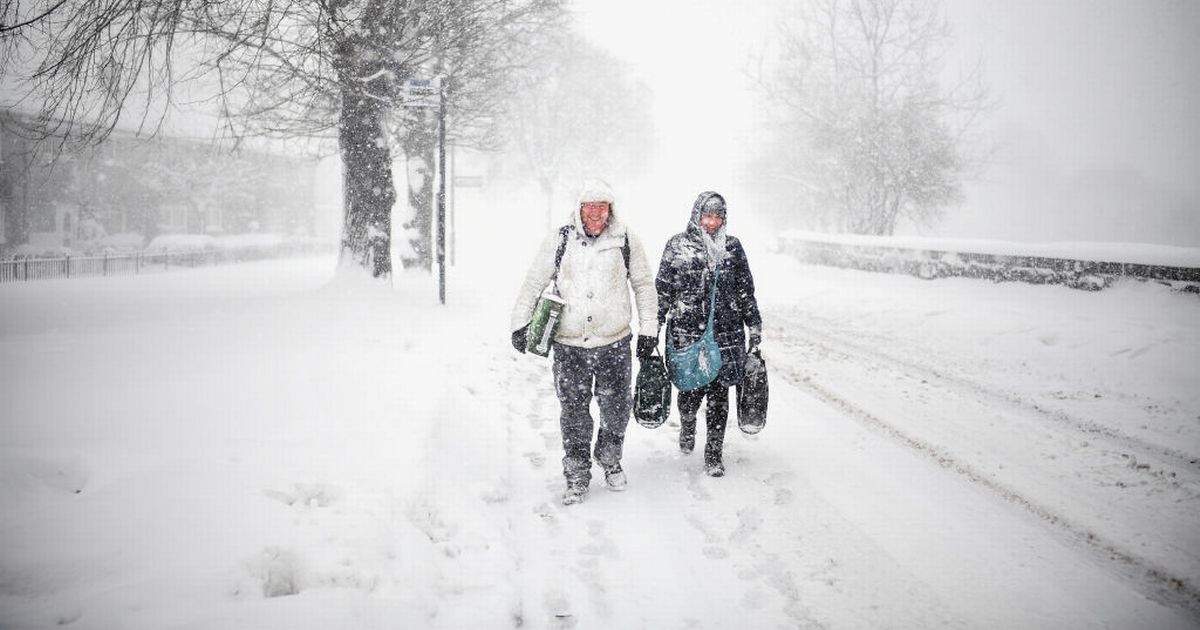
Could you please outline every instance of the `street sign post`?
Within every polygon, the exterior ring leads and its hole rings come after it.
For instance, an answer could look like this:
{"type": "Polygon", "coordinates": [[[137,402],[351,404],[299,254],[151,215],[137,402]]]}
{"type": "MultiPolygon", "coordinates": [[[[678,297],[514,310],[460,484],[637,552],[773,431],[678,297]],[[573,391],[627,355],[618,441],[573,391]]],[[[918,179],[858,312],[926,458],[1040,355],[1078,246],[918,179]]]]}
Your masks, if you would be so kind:
{"type": "Polygon", "coordinates": [[[411,78],[405,81],[401,90],[401,99],[403,106],[418,108],[438,108],[438,160],[439,184],[437,196],[436,245],[436,253],[439,270],[439,302],[445,305],[446,279],[445,261],[446,245],[445,231],[446,207],[445,177],[446,101],[443,80],[440,76],[432,80],[411,78]]]}

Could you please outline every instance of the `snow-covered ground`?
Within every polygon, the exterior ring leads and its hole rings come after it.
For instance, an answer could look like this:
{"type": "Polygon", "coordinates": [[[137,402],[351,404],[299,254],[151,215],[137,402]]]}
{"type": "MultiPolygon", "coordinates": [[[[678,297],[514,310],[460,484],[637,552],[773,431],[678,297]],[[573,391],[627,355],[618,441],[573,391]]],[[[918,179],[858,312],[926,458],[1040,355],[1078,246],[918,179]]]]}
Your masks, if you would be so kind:
{"type": "Polygon", "coordinates": [[[563,508],[557,409],[546,360],[512,352],[506,323],[524,259],[450,270],[449,304],[439,307],[428,276],[400,275],[391,288],[333,277],[333,259],[296,259],[148,275],[0,285],[0,628],[14,628],[547,628],[1196,628],[1200,612],[1200,300],[1150,284],[1127,283],[1099,292],[955,279],[934,281],[806,266],[751,250],[766,326],[764,350],[773,379],[768,427],[754,438],[729,430],[725,479],[705,477],[699,456],[678,453],[675,421],[652,431],[630,423],[626,446],[627,492],[610,494],[596,483],[584,504],[563,508]]]}

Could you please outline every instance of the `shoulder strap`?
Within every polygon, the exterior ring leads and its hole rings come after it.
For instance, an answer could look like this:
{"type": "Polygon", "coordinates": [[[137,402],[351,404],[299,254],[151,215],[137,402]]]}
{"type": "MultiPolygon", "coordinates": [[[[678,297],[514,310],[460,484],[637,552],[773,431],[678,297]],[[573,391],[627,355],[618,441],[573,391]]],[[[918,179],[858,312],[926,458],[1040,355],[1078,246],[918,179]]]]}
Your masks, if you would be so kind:
{"type": "Polygon", "coordinates": [[[564,255],[568,240],[569,233],[573,230],[574,226],[569,224],[563,226],[559,229],[560,241],[556,251],[554,263],[554,270],[551,277],[550,282],[555,288],[555,292],[557,292],[557,279],[562,259],[564,255]]]}
{"type": "Polygon", "coordinates": [[[713,281],[712,292],[710,300],[710,306],[708,319],[706,329],[711,329],[713,325],[715,313],[715,309],[718,287],[717,280],[719,275],[720,267],[719,264],[714,272],[713,281]]]}
{"type": "MultiPolygon", "coordinates": [[[[565,250],[569,233],[574,230],[574,226],[569,224],[561,227],[559,231],[561,238],[555,257],[555,270],[551,280],[556,280],[558,272],[565,250]]],[[[631,256],[628,231],[624,236],[624,241],[622,247],[622,254],[627,274],[627,278],[630,274],[630,258],[631,256]]]]}
{"type": "Polygon", "coordinates": [[[627,278],[630,277],[630,248],[628,231],[626,231],[622,248],[622,253],[627,274],[627,278]]]}
{"type": "Polygon", "coordinates": [[[560,243],[557,249],[555,257],[555,265],[554,278],[556,278],[566,248],[569,232],[572,231],[574,226],[568,224],[563,226],[559,229],[560,239],[560,243]]]}

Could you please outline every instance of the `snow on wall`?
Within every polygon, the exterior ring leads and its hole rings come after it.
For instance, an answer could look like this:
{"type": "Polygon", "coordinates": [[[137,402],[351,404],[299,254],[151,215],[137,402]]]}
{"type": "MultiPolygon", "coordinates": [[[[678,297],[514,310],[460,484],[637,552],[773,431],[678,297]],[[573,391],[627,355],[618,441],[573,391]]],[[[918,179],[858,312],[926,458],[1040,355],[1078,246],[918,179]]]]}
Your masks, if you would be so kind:
{"type": "Polygon", "coordinates": [[[1020,281],[1043,284],[1065,284],[1072,287],[1093,290],[1105,288],[1116,278],[1125,277],[1159,281],[1187,291],[1200,292],[1200,248],[1134,243],[1024,243],[971,239],[945,239],[914,237],[892,237],[788,231],[780,236],[780,250],[808,263],[894,273],[907,273],[928,279],[952,276],[961,276],[1003,281],[1020,281]]]}

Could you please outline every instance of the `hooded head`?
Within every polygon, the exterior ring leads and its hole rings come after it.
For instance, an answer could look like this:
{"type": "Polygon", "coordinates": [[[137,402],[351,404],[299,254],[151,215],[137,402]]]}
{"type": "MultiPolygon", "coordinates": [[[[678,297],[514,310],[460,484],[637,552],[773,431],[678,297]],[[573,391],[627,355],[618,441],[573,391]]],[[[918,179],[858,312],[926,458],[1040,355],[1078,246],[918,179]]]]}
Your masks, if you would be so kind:
{"type": "Polygon", "coordinates": [[[727,208],[725,199],[718,193],[711,191],[704,191],[694,201],[690,223],[703,232],[707,232],[713,237],[719,229],[723,234],[723,229],[726,219],[727,208]],[[704,219],[705,214],[719,218],[719,222],[704,219]],[[711,225],[716,222],[716,226],[711,233],[705,227],[705,223],[711,225]]]}
{"type": "Polygon", "coordinates": [[[579,203],[604,201],[611,205],[615,200],[611,187],[605,182],[599,179],[587,179],[583,183],[578,200],[579,203]]]}
{"type": "Polygon", "coordinates": [[[723,197],[716,193],[714,193],[706,198],[701,209],[701,214],[710,214],[725,220],[726,212],[726,203],[723,197]]]}
{"type": "Polygon", "coordinates": [[[595,236],[599,234],[606,228],[615,223],[614,195],[607,183],[598,179],[589,179],[584,182],[578,198],[578,206],[574,214],[574,222],[577,228],[590,236],[595,236]],[[601,209],[606,206],[606,211],[601,209]]]}
{"type": "Polygon", "coordinates": [[[705,191],[698,196],[694,203],[688,231],[693,230],[703,246],[710,269],[715,269],[727,255],[726,248],[726,239],[725,220],[727,209],[725,199],[717,193],[712,191],[705,191]]]}

